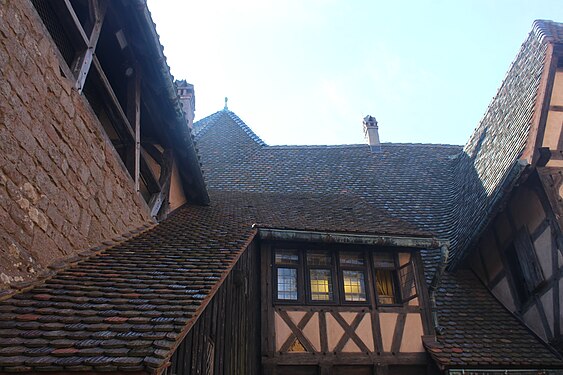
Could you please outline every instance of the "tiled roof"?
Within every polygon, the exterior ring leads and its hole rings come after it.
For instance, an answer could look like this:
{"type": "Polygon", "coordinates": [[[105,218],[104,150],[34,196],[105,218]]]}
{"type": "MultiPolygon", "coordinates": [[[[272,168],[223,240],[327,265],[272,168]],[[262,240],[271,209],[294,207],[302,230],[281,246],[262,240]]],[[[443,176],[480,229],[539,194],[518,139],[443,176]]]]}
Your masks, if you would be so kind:
{"type": "Polygon", "coordinates": [[[474,274],[467,270],[459,270],[452,274],[445,274],[437,294],[437,306],[439,310],[439,324],[444,327],[444,333],[438,337],[438,343],[425,339],[425,347],[438,364],[448,369],[457,368],[538,368],[563,367],[563,362],[495,299],[480,282],[474,274]]]}
{"type": "Polygon", "coordinates": [[[221,110],[198,121],[194,123],[194,127],[195,139],[197,140],[211,128],[213,124],[224,116],[228,118],[239,126],[247,135],[259,145],[263,146],[266,145],[264,141],[262,141],[260,137],[254,133],[250,127],[245,123],[233,112],[229,110],[221,110]]]}
{"type": "Polygon", "coordinates": [[[226,274],[254,234],[253,224],[269,227],[306,230],[337,231],[401,235],[405,233],[425,235],[400,220],[389,218],[376,209],[372,209],[360,198],[343,195],[321,195],[312,193],[292,194],[270,193],[212,192],[211,206],[185,206],[154,228],[136,237],[100,252],[63,270],[44,283],[0,303],[0,371],[150,371],[161,366],[179,342],[185,329],[196,316],[198,309],[226,274]]]}
{"type": "Polygon", "coordinates": [[[547,38],[548,41],[554,43],[563,43],[563,23],[556,22],[548,20],[536,20],[533,25],[534,32],[541,38],[542,37],[547,38]]]}
{"type": "MultiPolygon", "coordinates": [[[[382,153],[372,153],[367,145],[315,146],[271,146],[261,145],[252,139],[241,125],[232,118],[233,113],[220,111],[200,121],[195,129],[206,129],[196,135],[207,183],[211,189],[265,193],[311,193],[342,196],[348,199],[361,199],[369,207],[375,207],[388,216],[409,222],[414,229],[434,233],[437,237],[448,238],[450,231],[451,211],[446,203],[451,198],[453,185],[451,169],[461,151],[461,146],[418,144],[382,144],[382,153]]],[[[439,259],[439,251],[424,251],[428,277],[439,259]]],[[[361,221],[365,211],[360,211],[354,220],[361,221]]],[[[373,231],[378,229],[374,222],[373,231]]]]}
{"type": "Polygon", "coordinates": [[[543,72],[547,46],[547,42],[563,36],[563,24],[546,21],[535,21],[534,27],[511,66],[501,86],[489,105],[482,119],[467,143],[454,171],[458,191],[455,204],[456,212],[455,232],[452,237],[451,261],[453,265],[461,263],[467,250],[481,233],[497,203],[508,193],[510,185],[517,179],[522,171],[522,165],[516,163],[521,156],[527,143],[533,119],[540,82],[543,72]]]}

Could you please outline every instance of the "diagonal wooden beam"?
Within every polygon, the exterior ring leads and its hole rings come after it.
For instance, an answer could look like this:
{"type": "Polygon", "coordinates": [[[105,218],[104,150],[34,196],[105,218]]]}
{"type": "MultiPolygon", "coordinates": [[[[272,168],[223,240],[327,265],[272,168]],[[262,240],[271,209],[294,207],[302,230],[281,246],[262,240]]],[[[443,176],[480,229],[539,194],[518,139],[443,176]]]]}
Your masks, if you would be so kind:
{"type": "Polygon", "coordinates": [[[310,342],[304,335],[302,331],[312,317],[314,313],[312,312],[307,312],[296,326],[289,316],[286,311],[278,311],[278,313],[291,330],[292,332],[286,341],[279,350],[283,352],[286,352],[292,344],[295,339],[297,338],[308,352],[315,353],[316,351],[313,346],[310,342]]]}
{"type": "Polygon", "coordinates": [[[86,38],[86,50],[78,57],[73,65],[73,71],[76,77],[75,88],[80,94],[82,92],[86,79],[92,63],[94,54],[101,31],[101,30],[105,16],[107,4],[106,1],[99,2],[95,0],[94,9],[94,24],[91,35],[88,39],[80,23],[76,26],[79,27],[82,35],[86,38]]]}
{"type": "Polygon", "coordinates": [[[350,325],[346,322],[338,312],[330,312],[335,319],[341,326],[345,332],[348,336],[344,335],[339,341],[334,350],[336,352],[341,352],[348,340],[351,339],[357,344],[361,351],[366,352],[370,352],[370,351],[360,338],[356,335],[355,331],[365,316],[365,312],[358,312],[356,316],[350,325]]]}

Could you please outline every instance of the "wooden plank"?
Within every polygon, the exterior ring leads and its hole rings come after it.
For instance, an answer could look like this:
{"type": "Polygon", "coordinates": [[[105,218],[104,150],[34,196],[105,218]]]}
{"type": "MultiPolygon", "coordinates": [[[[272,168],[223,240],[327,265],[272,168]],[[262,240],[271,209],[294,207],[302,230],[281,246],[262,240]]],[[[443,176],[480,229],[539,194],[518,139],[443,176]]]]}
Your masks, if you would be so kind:
{"type": "MultiPolygon", "coordinates": [[[[87,42],[87,48],[78,58],[75,62],[73,68],[73,72],[76,78],[75,88],[80,94],[82,91],[89,71],[92,63],[97,44],[105,17],[107,4],[104,0],[100,5],[96,0],[95,13],[95,20],[91,35],[87,42]]],[[[68,0],[64,1],[68,3],[68,0]]]]}
{"type": "Polygon", "coordinates": [[[150,142],[146,140],[146,139],[142,137],[141,142],[141,146],[144,151],[162,167],[163,167],[163,161],[164,153],[162,152],[156,147],[154,143],[155,141],[150,142]]]}
{"type": "Polygon", "coordinates": [[[319,319],[320,338],[321,348],[321,352],[325,355],[328,351],[328,335],[327,330],[326,315],[326,311],[320,311],[319,313],[318,311],[319,319]]]}
{"type": "Polygon", "coordinates": [[[112,106],[117,112],[121,121],[120,122],[126,130],[126,134],[128,135],[130,140],[135,140],[135,133],[120,104],[115,93],[112,88],[107,77],[104,72],[100,63],[96,56],[94,54],[93,61],[94,67],[96,71],[99,76],[103,87],[112,104],[112,106]]]}
{"type": "Polygon", "coordinates": [[[375,352],[379,355],[383,352],[383,347],[381,331],[380,324],[379,316],[379,312],[377,310],[373,310],[370,312],[372,324],[372,332],[374,343],[374,348],[375,352]]]}
{"type": "Polygon", "coordinates": [[[134,129],[134,174],[133,176],[135,184],[135,189],[138,193],[140,189],[140,161],[141,157],[140,150],[140,141],[141,137],[140,132],[140,114],[141,92],[141,78],[139,65],[135,62],[132,76],[129,77],[127,85],[127,118],[134,129]]]}
{"type": "Polygon", "coordinates": [[[526,227],[523,227],[518,233],[514,239],[514,244],[518,258],[524,277],[529,292],[532,293],[545,279],[535,251],[526,227]]]}
{"type": "Polygon", "coordinates": [[[428,288],[425,280],[423,260],[420,252],[412,252],[412,259],[414,260],[415,276],[415,283],[419,300],[419,310],[421,314],[423,325],[423,332],[428,335],[432,335],[435,334],[432,319],[432,315],[431,306],[428,288]]]}
{"type": "Polygon", "coordinates": [[[404,313],[399,313],[396,323],[392,341],[391,352],[395,354],[399,353],[400,348],[402,340],[403,334],[406,318],[406,314],[404,313]]]}
{"type": "Polygon", "coordinates": [[[70,15],[73,22],[74,23],[75,31],[77,31],[84,44],[87,45],[89,40],[83,28],[77,15],[74,10],[72,5],[69,0],[64,0],[64,4],[66,8],[69,15],[70,15]]]}

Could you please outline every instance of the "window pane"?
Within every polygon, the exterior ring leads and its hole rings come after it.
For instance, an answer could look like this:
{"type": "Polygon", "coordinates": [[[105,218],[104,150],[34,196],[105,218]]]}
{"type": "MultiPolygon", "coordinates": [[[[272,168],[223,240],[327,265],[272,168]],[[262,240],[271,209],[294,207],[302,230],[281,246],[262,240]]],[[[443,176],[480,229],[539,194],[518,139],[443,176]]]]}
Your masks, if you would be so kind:
{"type": "Polygon", "coordinates": [[[329,301],[333,299],[333,291],[332,284],[331,271],[324,269],[310,269],[311,299],[315,301],[329,301]]]}
{"type": "Polygon", "coordinates": [[[376,272],[376,283],[378,298],[380,304],[395,304],[396,302],[394,285],[393,276],[393,271],[389,270],[384,270],[378,269],[376,272]]]}
{"type": "Polygon", "coordinates": [[[343,278],[345,298],[346,301],[366,301],[366,296],[364,280],[364,273],[361,271],[353,271],[343,270],[343,278]]]}
{"type": "Polygon", "coordinates": [[[332,263],[332,257],[330,253],[326,252],[321,252],[317,251],[315,252],[308,252],[307,255],[307,264],[310,266],[330,266],[332,263]]]}
{"type": "Polygon", "coordinates": [[[297,300],[297,270],[293,268],[277,268],[277,290],[278,288],[277,298],[281,300],[297,300]]]}
{"type": "Polygon", "coordinates": [[[278,264],[298,264],[299,260],[299,258],[298,251],[294,250],[277,250],[275,253],[275,263],[278,264]]]}
{"type": "Polygon", "coordinates": [[[362,253],[356,252],[340,252],[340,264],[343,265],[364,265],[364,258],[362,253]]]}
{"type": "Polygon", "coordinates": [[[395,268],[394,254],[392,253],[387,253],[384,252],[380,253],[375,253],[373,254],[374,258],[374,262],[375,268],[395,268]]]}

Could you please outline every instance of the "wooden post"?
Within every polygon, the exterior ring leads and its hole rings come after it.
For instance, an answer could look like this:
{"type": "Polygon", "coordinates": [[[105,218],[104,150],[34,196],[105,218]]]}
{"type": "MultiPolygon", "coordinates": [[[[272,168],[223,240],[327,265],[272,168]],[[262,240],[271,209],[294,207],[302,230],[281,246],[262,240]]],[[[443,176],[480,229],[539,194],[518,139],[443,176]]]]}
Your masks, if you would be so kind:
{"type": "Polygon", "coordinates": [[[140,160],[141,156],[140,154],[141,148],[140,125],[140,111],[141,79],[139,66],[136,62],[133,67],[133,71],[128,80],[127,111],[127,117],[134,130],[134,158],[132,158],[133,166],[128,162],[128,168],[132,169],[135,186],[135,191],[139,192],[140,188],[140,160]]]}

